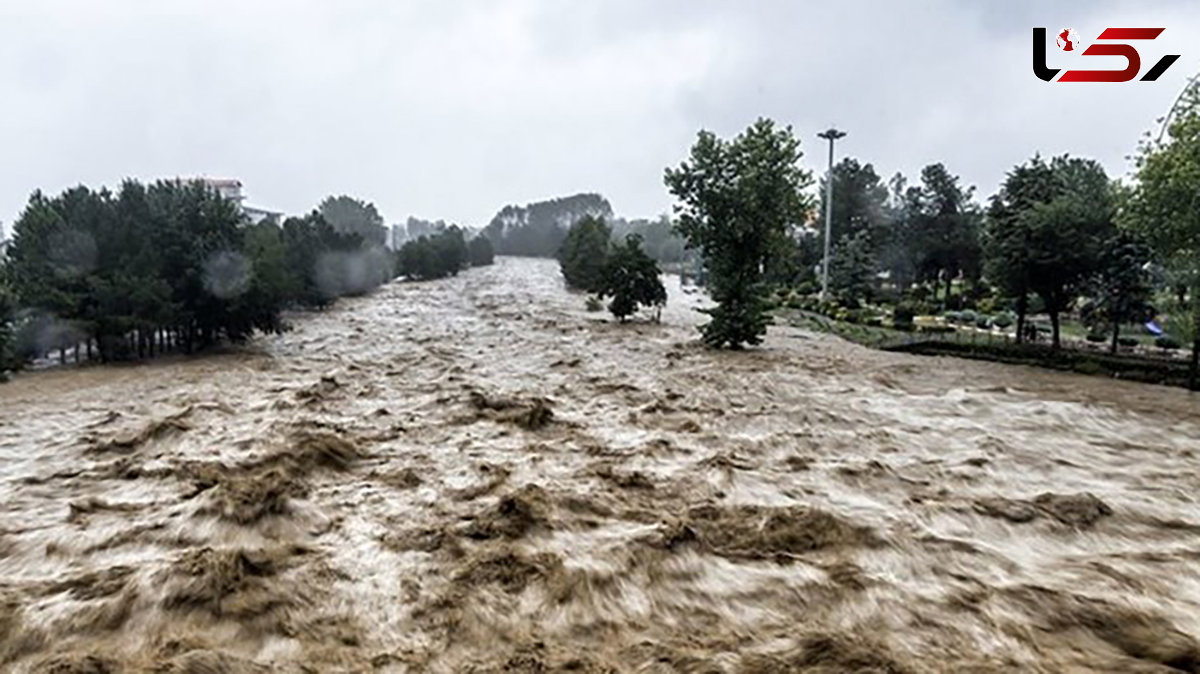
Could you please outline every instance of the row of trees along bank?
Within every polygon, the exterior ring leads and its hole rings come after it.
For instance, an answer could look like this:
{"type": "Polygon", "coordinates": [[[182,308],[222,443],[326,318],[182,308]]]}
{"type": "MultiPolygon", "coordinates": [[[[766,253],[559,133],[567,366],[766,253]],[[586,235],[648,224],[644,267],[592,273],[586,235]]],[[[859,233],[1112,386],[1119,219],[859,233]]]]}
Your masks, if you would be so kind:
{"type": "MultiPolygon", "coordinates": [[[[307,216],[288,218],[281,225],[271,221],[246,222],[237,205],[198,182],[161,181],[148,186],[128,180],[115,192],[76,187],[52,198],[36,192],[14,225],[13,237],[0,270],[0,372],[16,369],[29,361],[55,351],[64,362],[70,353],[106,361],[148,357],[170,351],[190,352],[221,341],[241,342],[257,331],[275,334],[285,329],[280,313],[287,308],[321,308],[341,296],[363,294],[403,273],[418,279],[427,275],[401,268],[392,252],[382,246],[385,229],[373,205],[348,197],[332,197],[307,216]]],[[[456,271],[469,263],[490,264],[490,249],[485,242],[473,257],[463,254],[445,263],[456,271]]]]}
{"type": "MultiPolygon", "coordinates": [[[[1121,326],[1169,313],[1172,333],[1193,342],[1193,364],[1200,354],[1200,90],[1193,88],[1176,114],[1164,142],[1144,143],[1138,154],[1136,179],[1126,186],[1109,178],[1097,161],[1065,155],[1046,159],[1037,155],[1012,169],[986,208],[976,203],[973,192],[942,164],[928,165],[912,187],[899,173],[886,186],[871,166],[848,157],[833,168],[834,192],[830,273],[832,305],[855,309],[867,305],[885,306],[903,316],[961,309],[1014,313],[1017,341],[1024,340],[1027,315],[1035,310],[1049,315],[1052,347],[1060,346],[1060,318],[1068,314],[1085,322],[1091,331],[1107,331],[1115,351],[1121,326]]],[[[791,130],[762,118],[731,141],[702,130],[685,161],[665,172],[666,187],[676,199],[676,230],[703,256],[711,295],[717,304],[702,332],[707,344],[736,348],[759,342],[769,321],[768,290],[783,287],[814,296],[823,243],[825,188],[811,198],[812,174],[800,167],[801,145],[791,130]]]]}

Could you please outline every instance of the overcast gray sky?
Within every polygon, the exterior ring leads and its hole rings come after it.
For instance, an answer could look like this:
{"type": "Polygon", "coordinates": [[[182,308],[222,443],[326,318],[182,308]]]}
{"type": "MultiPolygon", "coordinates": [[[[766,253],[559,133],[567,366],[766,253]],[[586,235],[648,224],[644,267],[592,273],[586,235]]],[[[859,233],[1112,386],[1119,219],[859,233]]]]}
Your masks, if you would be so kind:
{"type": "MultiPolygon", "coordinates": [[[[927,163],[941,161],[985,196],[993,193],[1006,170],[1038,151],[1096,157],[1116,176],[1128,171],[1125,159],[1200,64],[1200,5],[1194,2],[843,2],[619,0],[405,1],[396,0],[78,1],[37,0],[0,5],[0,221],[10,226],[34,188],[55,192],[74,184],[115,185],[124,177],[214,176],[242,178],[252,204],[297,213],[309,210],[326,194],[346,193],[375,202],[390,223],[411,215],[482,225],[504,204],[598,190],[625,216],[649,216],[669,210],[662,169],[681,161],[700,127],[731,136],[762,114],[794,126],[805,145],[807,166],[822,170],[826,151],[814,134],[834,122],[850,133],[837,150],[873,163],[884,177],[898,170],[912,177],[927,163]],[[1166,26],[1160,39],[1140,45],[1145,70],[1164,52],[1183,56],[1157,83],[1046,84],[1032,76],[1030,47],[1032,26],[1073,27],[1086,43],[1107,26],[1166,26]]],[[[1051,48],[1052,67],[1118,67],[1122,61],[1066,54],[1051,48]]]]}

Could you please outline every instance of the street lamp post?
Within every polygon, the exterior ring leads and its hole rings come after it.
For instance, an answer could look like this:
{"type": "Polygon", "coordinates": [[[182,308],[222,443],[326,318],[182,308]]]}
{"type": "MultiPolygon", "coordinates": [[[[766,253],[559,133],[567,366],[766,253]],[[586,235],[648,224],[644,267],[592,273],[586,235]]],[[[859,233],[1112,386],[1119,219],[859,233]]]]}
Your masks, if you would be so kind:
{"type": "Polygon", "coordinates": [[[830,259],[831,235],[832,203],[834,142],[848,134],[832,127],[827,130],[818,134],[818,137],[829,140],[829,169],[827,174],[826,205],[826,212],[824,232],[824,248],[822,268],[822,281],[820,298],[823,302],[828,297],[828,274],[830,259]]]}

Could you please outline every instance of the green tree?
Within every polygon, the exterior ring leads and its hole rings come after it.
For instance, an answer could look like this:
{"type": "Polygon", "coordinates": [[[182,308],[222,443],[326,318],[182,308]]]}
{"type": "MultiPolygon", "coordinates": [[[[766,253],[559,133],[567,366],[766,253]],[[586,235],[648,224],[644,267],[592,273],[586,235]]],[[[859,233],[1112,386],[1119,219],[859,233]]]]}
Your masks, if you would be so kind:
{"type": "Polygon", "coordinates": [[[1029,308],[1031,253],[1031,234],[1021,220],[1021,215],[1039,203],[1050,202],[1058,192],[1055,175],[1047,163],[1037,155],[1027,163],[1014,167],[1008,174],[998,193],[992,197],[985,223],[985,268],[988,279],[1003,292],[1014,299],[1017,316],[1016,333],[1018,343],[1023,341],[1026,333],[1025,324],[1029,308]]]}
{"type": "Polygon", "coordinates": [[[921,187],[911,188],[907,200],[912,209],[908,214],[905,233],[907,241],[911,268],[915,271],[917,280],[932,282],[935,290],[942,279],[946,282],[945,298],[949,300],[953,278],[962,275],[971,279],[978,278],[981,266],[980,225],[981,216],[977,207],[972,200],[973,188],[964,188],[959,183],[959,177],[951,174],[941,163],[928,165],[921,172],[921,187]]]}
{"type": "Polygon", "coordinates": [[[1146,142],[1140,148],[1136,161],[1136,182],[1125,215],[1130,226],[1140,232],[1168,269],[1190,296],[1195,324],[1193,331],[1190,388],[1197,390],[1200,386],[1200,264],[1200,86],[1194,85],[1183,96],[1167,129],[1167,139],[1163,142],[1146,142]]]}
{"type": "Polygon", "coordinates": [[[830,266],[830,288],[834,295],[844,304],[857,307],[861,302],[869,300],[875,288],[875,278],[877,266],[869,231],[860,231],[845,238],[839,242],[831,255],[830,266]]]}
{"type": "Polygon", "coordinates": [[[1051,319],[1054,348],[1060,347],[1060,317],[1097,271],[1101,244],[1111,233],[1114,209],[1113,188],[1098,162],[1063,155],[1047,163],[1037,157],[1011,171],[990,209],[988,230],[989,279],[1017,299],[1018,339],[1022,336],[1029,292],[1037,293],[1051,319]]]}
{"type": "Polygon", "coordinates": [[[432,236],[423,236],[405,243],[397,255],[398,273],[412,280],[429,280],[455,275],[468,263],[468,251],[461,229],[456,226],[451,226],[432,236]]]}
{"type": "Polygon", "coordinates": [[[494,263],[494,250],[490,239],[483,235],[478,235],[472,239],[468,245],[468,253],[469,261],[471,266],[487,266],[494,263]]]}
{"type": "Polygon", "coordinates": [[[604,220],[598,217],[584,216],[571,225],[559,251],[558,257],[562,273],[568,288],[595,292],[603,282],[604,269],[608,254],[611,236],[611,230],[604,220]]]}
{"type": "Polygon", "coordinates": [[[358,235],[365,246],[383,246],[387,237],[387,230],[384,226],[384,220],[372,203],[362,201],[348,196],[327,197],[317,208],[327,221],[338,233],[358,235]]]}
{"type": "Polygon", "coordinates": [[[1153,314],[1151,303],[1153,284],[1148,268],[1153,254],[1136,233],[1125,230],[1117,230],[1104,244],[1100,252],[1098,270],[1092,282],[1091,317],[1105,322],[1112,336],[1110,350],[1115,353],[1119,343],[1121,324],[1148,320],[1153,314]]]}
{"type": "Polygon", "coordinates": [[[678,168],[665,170],[665,184],[677,200],[678,229],[692,248],[700,249],[706,263],[708,288],[717,306],[708,312],[713,319],[702,328],[705,342],[711,346],[736,348],[760,343],[769,321],[769,307],[764,297],[763,270],[790,230],[804,221],[811,205],[803,191],[813,184],[811,174],[800,167],[800,142],[789,127],[779,128],[769,119],[760,119],[732,141],[724,141],[708,131],[701,131],[688,157],[678,168]]]}
{"type": "Polygon", "coordinates": [[[525,206],[506,205],[485,228],[483,234],[490,238],[498,254],[542,257],[556,257],[570,225],[585,217],[611,220],[613,215],[611,205],[603,196],[593,193],[582,193],[570,196],[532,203],[525,206]]]}
{"type": "Polygon", "coordinates": [[[431,238],[438,256],[439,268],[444,274],[453,276],[458,274],[469,263],[467,246],[461,228],[454,226],[450,226],[443,232],[431,238]]]}
{"type": "MultiPolygon", "coordinates": [[[[855,158],[847,157],[833,167],[832,173],[834,182],[833,199],[833,218],[831,222],[831,248],[836,248],[846,239],[861,233],[866,233],[865,239],[874,248],[873,255],[885,244],[888,233],[888,222],[886,210],[888,191],[870,163],[862,164],[855,158]]],[[[826,185],[828,175],[820,179],[817,229],[819,243],[823,246],[826,209],[826,185]]]]}
{"type": "Polygon", "coordinates": [[[661,273],[656,262],[641,249],[642,238],[637,234],[628,234],[624,243],[614,244],[603,268],[602,280],[594,290],[603,299],[612,297],[608,309],[623,323],[641,306],[650,306],[661,308],[667,301],[666,291],[660,279],[661,273]]]}
{"type": "Polygon", "coordinates": [[[16,297],[9,286],[7,281],[5,268],[0,265],[0,381],[4,380],[7,371],[19,369],[21,363],[17,356],[16,342],[17,324],[17,308],[16,297]]]}

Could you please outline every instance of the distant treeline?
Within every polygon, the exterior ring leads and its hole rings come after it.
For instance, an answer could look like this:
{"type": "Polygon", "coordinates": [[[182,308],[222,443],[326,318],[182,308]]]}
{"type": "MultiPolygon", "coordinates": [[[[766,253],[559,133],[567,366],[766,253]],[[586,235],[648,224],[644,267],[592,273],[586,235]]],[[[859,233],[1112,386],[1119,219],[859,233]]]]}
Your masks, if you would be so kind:
{"type": "Polygon", "coordinates": [[[494,253],[490,241],[481,235],[467,243],[464,232],[461,228],[452,225],[432,235],[421,236],[404,244],[397,253],[397,271],[411,280],[427,280],[452,276],[468,266],[484,266],[493,264],[494,253]]]}
{"type": "Polygon", "coordinates": [[[643,250],[658,262],[671,263],[682,261],[685,255],[683,239],[673,232],[671,222],[665,217],[655,220],[628,220],[614,217],[611,205],[603,196],[593,193],[584,193],[520,206],[510,205],[503,208],[484,229],[483,233],[492,243],[497,254],[537,257],[557,257],[572,225],[585,218],[600,218],[608,224],[614,241],[624,241],[629,233],[641,236],[643,250]]]}
{"type": "Polygon", "coordinates": [[[458,236],[452,256],[423,256],[440,260],[434,272],[402,267],[394,254],[382,246],[386,231],[373,205],[347,197],[329,198],[313,213],[279,222],[248,222],[238,206],[199,182],[161,181],[148,186],[127,180],[116,192],[77,187],[51,198],[37,191],[14,225],[6,256],[0,265],[0,373],[56,351],[60,359],[89,357],[106,361],[148,357],[167,351],[191,352],[222,340],[243,341],[256,331],[278,333],[285,329],[280,313],[287,308],[320,308],[340,296],[363,294],[400,275],[427,279],[456,272],[470,262],[489,263],[491,256],[466,245],[458,228],[414,245],[443,247],[442,238],[458,236]]]}

